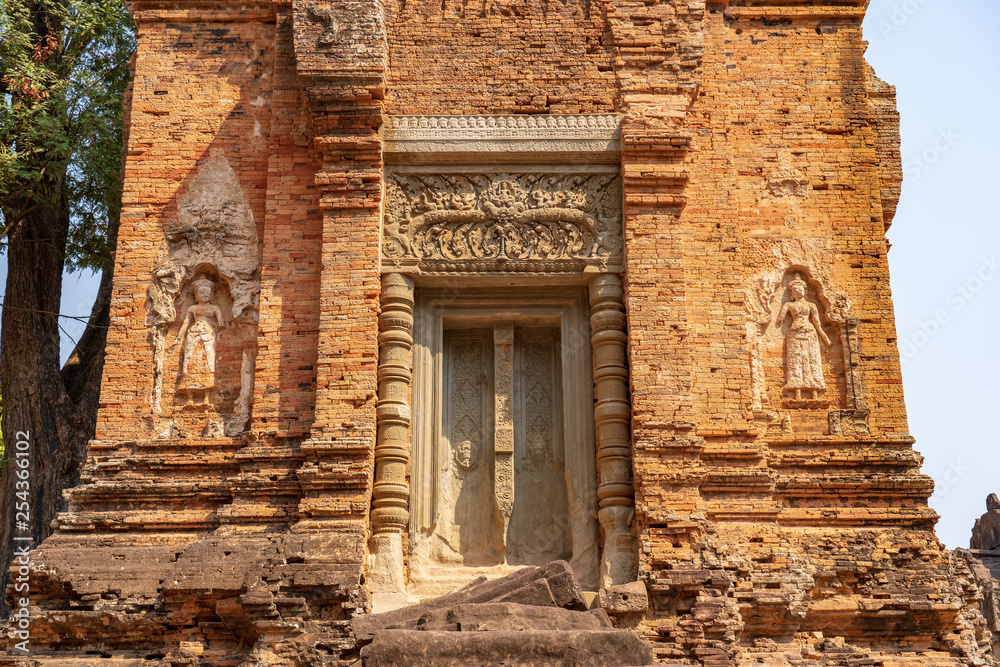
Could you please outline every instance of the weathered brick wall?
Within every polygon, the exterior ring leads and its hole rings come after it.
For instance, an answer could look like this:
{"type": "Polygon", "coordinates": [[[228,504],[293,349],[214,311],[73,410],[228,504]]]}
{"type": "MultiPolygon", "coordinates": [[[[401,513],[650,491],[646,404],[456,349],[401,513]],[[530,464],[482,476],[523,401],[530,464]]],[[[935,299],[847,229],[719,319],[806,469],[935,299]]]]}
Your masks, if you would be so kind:
{"type": "Polygon", "coordinates": [[[505,2],[454,0],[394,0],[386,4],[390,59],[387,82],[386,112],[398,114],[604,113],[614,111],[618,85],[613,72],[612,49],[605,27],[615,2],[574,0],[563,2],[536,2],[521,0],[505,2]]]}
{"type": "MultiPolygon", "coordinates": [[[[665,206],[627,211],[629,315],[637,502],[643,533],[642,574],[649,582],[654,610],[644,623],[663,660],[700,658],[705,664],[734,664],[739,660],[780,661],[777,654],[836,665],[838,660],[876,659],[888,664],[929,664],[931,660],[983,654],[982,624],[969,605],[974,596],[966,569],[942,550],[931,530],[936,516],[926,505],[933,483],[920,474],[906,426],[888,280],[884,231],[891,219],[900,178],[890,89],[866,77],[859,9],[746,8],[732,5],[725,14],[713,10],[705,16],[703,71],[699,89],[678,133],[690,137],[690,148],[681,166],[683,210],[671,216],[665,206]],[[859,342],[856,354],[845,354],[847,323],[825,322],[834,344],[824,350],[827,387],[823,404],[796,404],[783,397],[784,363],[781,337],[760,336],[758,307],[774,293],[773,274],[801,269],[824,290],[847,295],[859,342]],[[868,407],[867,431],[832,430],[829,412],[868,407]],[[755,400],[754,354],[758,355],[765,401],[755,400]],[[856,388],[847,380],[855,365],[856,388]]],[[[776,312],[772,309],[763,320],[773,332],[776,312]]]]}
{"type": "Polygon", "coordinates": [[[312,145],[314,134],[295,67],[291,36],[291,12],[279,7],[274,51],[273,96],[269,106],[272,117],[269,137],[265,217],[261,239],[263,263],[261,281],[259,344],[257,363],[259,381],[254,383],[254,429],[289,436],[307,436],[314,420],[315,386],[319,331],[322,259],[320,251],[322,224],[315,174],[319,167],[319,158],[312,145]]]}
{"type": "Polygon", "coordinates": [[[145,317],[147,294],[167,223],[177,217],[177,201],[213,150],[221,151],[237,174],[260,232],[263,228],[267,179],[274,30],[269,4],[261,4],[242,11],[219,9],[178,9],[162,13],[141,6],[135,13],[139,28],[122,217],[116,263],[117,280],[112,302],[111,325],[97,434],[98,440],[122,440],[151,437],[153,430],[149,420],[153,350],[145,317]]]}

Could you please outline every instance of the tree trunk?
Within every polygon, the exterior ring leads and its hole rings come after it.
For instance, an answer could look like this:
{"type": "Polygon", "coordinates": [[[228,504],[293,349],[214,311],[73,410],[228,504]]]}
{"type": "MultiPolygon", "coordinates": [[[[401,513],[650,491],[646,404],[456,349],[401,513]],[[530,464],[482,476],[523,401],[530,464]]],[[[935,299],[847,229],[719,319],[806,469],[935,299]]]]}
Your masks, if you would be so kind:
{"type": "MultiPolygon", "coordinates": [[[[2,425],[5,448],[0,487],[0,562],[5,566],[13,560],[16,546],[29,545],[33,548],[52,532],[51,523],[66,506],[61,490],[77,485],[87,443],[94,433],[110,301],[110,275],[103,276],[100,290],[87,328],[63,374],[59,367],[59,332],[58,319],[68,216],[42,207],[29,214],[9,240],[7,281],[0,330],[0,384],[3,388],[4,410],[2,425]],[[17,514],[16,503],[23,502],[15,493],[26,489],[30,507],[27,521],[17,514]],[[28,441],[28,456],[18,456],[18,442],[28,441]],[[27,479],[20,479],[18,471],[27,470],[27,479]],[[32,541],[17,541],[13,538],[31,536],[32,541]],[[22,469],[20,459],[27,459],[27,467],[22,469]]],[[[11,576],[4,566],[0,590],[10,591],[11,576]]],[[[3,597],[0,614],[9,613],[8,598],[3,597]]]]}
{"type": "MultiPolygon", "coordinates": [[[[3,394],[2,430],[5,448],[0,469],[0,592],[0,616],[8,615],[11,575],[7,569],[18,547],[36,547],[51,531],[57,513],[67,508],[61,492],[79,483],[79,469],[95,430],[111,300],[112,266],[105,268],[87,327],[65,367],[60,371],[59,313],[64,263],[70,227],[70,208],[65,187],[67,163],[72,159],[58,143],[34,154],[37,179],[29,183],[13,183],[9,192],[26,192],[22,197],[1,197],[7,236],[8,273],[0,325],[0,384],[3,394]]],[[[70,75],[81,54],[65,52],[72,38],[62,20],[68,9],[68,2],[40,3],[30,0],[26,3],[32,25],[32,59],[52,76],[39,79],[52,88],[40,97],[26,92],[18,77],[0,77],[0,93],[16,100],[27,94],[26,109],[51,94],[63,95],[59,80],[70,75]]],[[[108,201],[107,233],[112,246],[117,235],[120,202],[108,201]]],[[[44,113],[69,128],[68,110],[58,104],[44,113]]],[[[7,135],[3,135],[19,148],[38,139],[7,135]]],[[[94,36],[83,29],[84,42],[94,36]]],[[[87,263],[99,261],[89,255],[87,263]]]]}

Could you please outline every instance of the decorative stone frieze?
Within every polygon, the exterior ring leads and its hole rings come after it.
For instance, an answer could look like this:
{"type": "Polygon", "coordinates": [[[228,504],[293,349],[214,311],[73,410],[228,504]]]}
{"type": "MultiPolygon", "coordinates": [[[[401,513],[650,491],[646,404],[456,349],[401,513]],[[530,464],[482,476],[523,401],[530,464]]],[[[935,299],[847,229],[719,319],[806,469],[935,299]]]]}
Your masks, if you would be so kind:
{"type": "Polygon", "coordinates": [[[481,161],[511,160],[515,156],[534,162],[542,160],[566,162],[568,157],[575,156],[598,162],[614,162],[621,154],[621,116],[615,114],[592,115],[450,116],[387,116],[380,131],[387,161],[424,162],[465,160],[465,156],[481,161]]]}
{"type": "Polygon", "coordinates": [[[589,271],[619,271],[622,263],[621,177],[605,173],[401,173],[393,172],[388,175],[382,246],[383,271],[404,271],[422,273],[577,273],[589,271]]]}

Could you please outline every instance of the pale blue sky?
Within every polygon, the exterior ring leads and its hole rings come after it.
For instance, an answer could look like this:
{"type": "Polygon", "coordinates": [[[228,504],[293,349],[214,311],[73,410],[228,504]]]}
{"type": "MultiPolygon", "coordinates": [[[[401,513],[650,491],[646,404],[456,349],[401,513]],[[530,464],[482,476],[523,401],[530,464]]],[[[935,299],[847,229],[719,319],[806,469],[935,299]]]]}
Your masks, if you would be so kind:
{"type": "MultiPolygon", "coordinates": [[[[869,48],[867,57],[882,79],[896,86],[902,121],[902,152],[906,177],[903,195],[889,237],[893,245],[889,259],[911,433],[917,438],[916,449],[926,457],[923,468],[938,484],[930,505],[942,515],[937,533],[949,547],[966,546],[974,519],[985,511],[985,496],[1000,489],[997,473],[1000,456],[1000,386],[1000,227],[997,223],[995,156],[1000,155],[1000,137],[995,119],[1000,103],[1000,43],[995,32],[1000,23],[1000,4],[994,0],[871,0],[865,27],[869,48]]],[[[88,315],[98,278],[85,275],[66,277],[63,312],[72,315],[88,315]]],[[[83,326],[66,319],[63,326],[75,337],[83,326]]],[[[6,258],[0,256],[0,280],[6,276],[6,258]]],[[[73,345],[64,341],[64,358],[73,345]]]]}
{"type": "Polygon", "coordinates": [[[1000,104],[1000,45],[995,28],[1000,24],[1000,4],[993,0],[871,0],[865,25],[868,59],[882,79],[896,86],[901,122],[904,190],[889,236],[892,245],[889,261],[910,429],[925,460],[923,470],[935,479],[936,489],[930,505],[941,514],[938,535],[949,547],[967,546],[973,522],[984,512],[986,495],[1000,491],[1000,420],[1000,248],[995,157],[1000,155],[1000,139],[995,120],[1000,104]]]}

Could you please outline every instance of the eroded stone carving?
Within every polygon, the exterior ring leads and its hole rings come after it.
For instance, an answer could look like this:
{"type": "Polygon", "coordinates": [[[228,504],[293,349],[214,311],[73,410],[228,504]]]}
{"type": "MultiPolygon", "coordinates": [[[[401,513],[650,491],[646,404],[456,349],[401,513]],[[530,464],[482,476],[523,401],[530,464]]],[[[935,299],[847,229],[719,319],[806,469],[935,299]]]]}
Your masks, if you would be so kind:
{"type": "Polygon", "coordinates": [[[253,381],[255,369],[256,349],[255,344],[246,344],[243,351],[240,375],[240,394],[235,403],[235,416],[228,421],[228,429],[232,432],[242,432],[249,421],[252,398],[253,381]]]}
{"type": "Polygon", "coordinates": [[[748,319],[746,327],[755,420],[768,435],[791,435],[789,416],[776,409],[833,408],[829,415],[829,434],[856,437],[866,437],[868,409],[863,397],[857,348],[857,319],[850,316],[851,305],[847,295],[832,288],[814,266],[804,263],[809,258],[825,257],[820,248],[790,245],[774,249],[776,256],[798,260],[758,275],[750,281],[744,293],[748,319]],[[784,397],[782,404],[773,401],[768,392],[768,374],[777,371],[772,362],[779,351],[783,378],[780,382],[772,376],[772,387],[779,386],[784,397]],[[829,367],[844,375],[841,393],[832,394],[828,391],[829,367]]]}
{"type": "MultiPolygon", "coordinates": [[[[151,412],[157,420],[164,412],[164,379],[176,371],[175,398],[197,395],[213,409],[222,408],[224,394],[238,394],[224,428],[225,435],[238,435],[248,423],[252,393],[260,272],[260,263],[256,225],[241,184],[221,151],[213,151],[212,156],[198,171],[185,195],[178,200],[177,216],[164,230],[164,243],[153,271],[153,281],[147,290],[147,324],[150,328],[153,347],[153,386],[151,394],[151,412]],[[166,336],[172,327],[176,331],[175,340],[184,347],[176,357],[167,358],[166,336]],[[226,378],[219,376],[219,356],[223,351],[239,361],[227,364],[226,378]]],[[[156,428],[160,433],[171,434],[175,428],[156,428]]]]}
{"type": "Polygon", "coordinates": [[[176,319],[174,300],[181,288],[177,271],[170,267],[160,267],[154,274],[154,281],[147,290],[147,311],[146,324],[151,327],[153,346],[153,388],[151,398],[151,411],[156,417],[161,413],[162,391],[164,373],[163,364],[164,359],[165,333],[167,329],[176,319]]]}
{"type": "Polygon", "coordinates": [[[439,174],[393,173],[387,175],[387,196],[382,250],[384,265],[433,272],[487,271],[492,272],[541,271],[545,272],[578,271],[588,266],[604,267],[621,265],[622,243],[620,176],[608,174],[439,174]]]}
{"type": "Polygon", "coordinates": [[[293,13],[293,30],[296,52],[296,62],[300,72],[315,76],[336,67],[342,75],[348,71],[355,75],[363,74],[374,75],[383,71],[387,60],[385,15],[382,1],[373,0],[339,0],[335,3],[309,0],[296,0],[292,3],[293,13]]]}
{"type": "Polygon", "coordinates": [[[788,165],[786,165],[771,174],[766,184],[771,195],[778,197],[796,197],[803,198],[807,196],[810,190],[810,183],[802,172],[788,165]]]}
{"type": "Polygon", "coordinates": [[[828,415],[828,434],[859,438],[866,438],[870,436],[868,424],[868,418],[870,413],[869,409],[851,409],[847,410],[831,410],[828,415]]]}
{"type": "Polygon", "coordinates": [[[514,504],[514,429],[513,406],[514,399],[513,358],[514,327],[511,321],[497,323],[494,327],[495,417],[494,434],[494,463],[495,475],[494,490],[497,506],[503,521],[503,534],[505,543],[514,504]]]}
{"type": "Polygon", "coordinates": [[[219,329],[226,327],[226,320],[220,308],[212,302],[215,284],[207,278],[197,278],[191,286],[196,302],[188,307],[183,317],[183,323],[171,348],[183,342],[179,386],[183,389],[212,389],[215,385],[216,342],[219,329]]]}
{"type": "Polygon", "coordinates": [[[471,440],[465,440],[460,443],[455,452],[455,462],[462,471],[469,471],[478,461],[478,446],[473,444],[471,440]]]}
{"type": "Polygon", "coordinates": [[[319,7],[314,4],[307,4],[307,11],[309,16],[319,23],[322,28],[321,33],[317,39],[316,44],[317,48],[328,48],[332,46],[336,43],[339,30],[339,24],[336,16],[333,11],[319,7]]]}
{"type": "Polygon", "coordinates": [[[806,283],[798,274],[788,285],[789,300],[784,303],[776,319],[776,325],[781,327],[787,319],[791,320],[785,335],[785,390],[794,393],[795,398],[808,398],[812,398],[827,388],[823,375],[823,358],[820,346],[820,341],[828,347],[832,342],[823,330],[817,306],[806,299],[806,283]]]}

